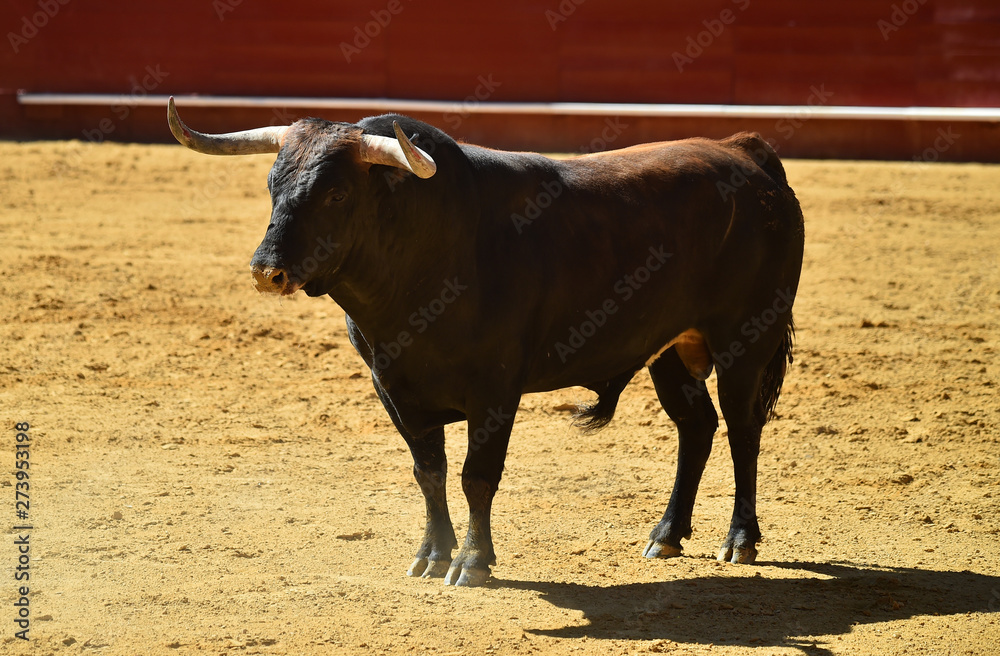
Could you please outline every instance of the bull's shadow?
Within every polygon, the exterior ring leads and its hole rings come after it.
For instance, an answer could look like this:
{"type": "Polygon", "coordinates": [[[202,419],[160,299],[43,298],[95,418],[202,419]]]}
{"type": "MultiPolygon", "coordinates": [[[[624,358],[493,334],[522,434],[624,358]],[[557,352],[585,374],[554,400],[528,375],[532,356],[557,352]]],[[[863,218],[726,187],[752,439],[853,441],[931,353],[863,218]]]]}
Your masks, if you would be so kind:
{"type": "Polygon", "coordinates": [[[575,584],[522,581],[496,581],[493,585],[539,591],[544,599],[560,607],[582,611],[589,624],[526,632],[564,638],[670,640],[681,643],[795,647],[810,655],[831,653],[809,637],[849,633],[853,625],[903,619],[920,615],[963,614],[969,612],[1000,612],[1000,577],[972,573],[906,568],[880,568],[841,563],[760,563],[788,571],[788,578],[762,577],[729,577],[724,574],[651,583],[626,584],[604,587],[575,584]],[[797,570],[829,578],[796,577],[797,570]]]}

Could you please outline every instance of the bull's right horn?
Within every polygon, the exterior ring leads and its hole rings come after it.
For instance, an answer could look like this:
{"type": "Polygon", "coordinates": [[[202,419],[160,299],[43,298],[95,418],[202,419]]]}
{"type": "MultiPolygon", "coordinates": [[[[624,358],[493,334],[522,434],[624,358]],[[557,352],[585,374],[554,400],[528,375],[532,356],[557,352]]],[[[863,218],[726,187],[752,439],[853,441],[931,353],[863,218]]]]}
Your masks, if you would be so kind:
{"type": "Polygon", "coordinates": [[[179,119],[173,96],[168,99],[168,122],[171,132],[180,143],[191,149],[202,153],[218,155],[234,155],[268,153],[277,153],[280,149],[289,126],[274,126],[221,134],[205,134],[190,129],[179,119]]]}

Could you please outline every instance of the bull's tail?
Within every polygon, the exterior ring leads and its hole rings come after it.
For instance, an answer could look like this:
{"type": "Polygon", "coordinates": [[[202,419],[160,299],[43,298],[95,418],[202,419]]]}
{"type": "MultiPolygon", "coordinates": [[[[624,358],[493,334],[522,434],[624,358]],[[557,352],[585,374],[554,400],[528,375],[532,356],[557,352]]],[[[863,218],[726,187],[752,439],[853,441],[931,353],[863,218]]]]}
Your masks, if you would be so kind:
{"type": "Polygon", "coordinates": [[[758,401],[755,411],[755,418],[761,427],[774,416],[774,409],[778,400],[788,364],[792,363],[793,359],[792,353],[794,333],[794,324],[790,314],[785,332],[779,345],[771,359],[766,366],[762,374],[758,401]]]}
{"type": "Polygon", "coordinates": [[[594,432],[603,428],[611,421],[614,416],[619,399],[622,392],[639,369],[635,369],[621,373],[610,380],[588,387],[598,393],[598,400],[595,404],[581,406],[573,416],[574,424],[587,432],[594,432]]]}

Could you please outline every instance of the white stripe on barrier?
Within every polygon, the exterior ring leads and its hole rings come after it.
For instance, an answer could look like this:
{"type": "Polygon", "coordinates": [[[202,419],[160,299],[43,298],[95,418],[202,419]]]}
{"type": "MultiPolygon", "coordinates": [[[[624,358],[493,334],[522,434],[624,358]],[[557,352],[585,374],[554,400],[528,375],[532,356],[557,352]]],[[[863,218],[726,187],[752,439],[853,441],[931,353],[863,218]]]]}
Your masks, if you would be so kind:
{"type": "MultiPolygon", "coordinates": [[[[714,117],[719,118],[795,118],[857,120],[971,121],[1000,122],[1000,108],[988,107],[887,107],[865,106],[674,104],[602,103],[556,102],[552,103],[409,100],[377,98],[353,98],[333,99],[298,97],[193,96],[175,96],[178,107],[259,108],[361,110],[408,113],[414,112],[468,115],[477,114],[514,114],[556,116],[714,117]]],[[[100,106],[126,105],[132,107],[160,106],[166,108],[168,95],[90,94],[19,93],[16,100],[23,105],[100,106]]]]}

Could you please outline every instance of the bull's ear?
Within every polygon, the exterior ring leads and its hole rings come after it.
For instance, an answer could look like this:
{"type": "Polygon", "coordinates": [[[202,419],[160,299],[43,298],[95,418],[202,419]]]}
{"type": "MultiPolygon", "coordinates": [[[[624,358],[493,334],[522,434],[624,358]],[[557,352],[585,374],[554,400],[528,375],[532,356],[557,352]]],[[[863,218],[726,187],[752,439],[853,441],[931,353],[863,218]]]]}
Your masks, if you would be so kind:
{"type": "Polygon", "coordinates": [[[360,146],[362,160],[370,163],[390,166],[408,171],[424,179],[429,178],[436,173],[436,165],[430,155],[415,146],[406,136],[396,122],[394,122],[395,139],[381,136],[362,134],[360,146]]]}

